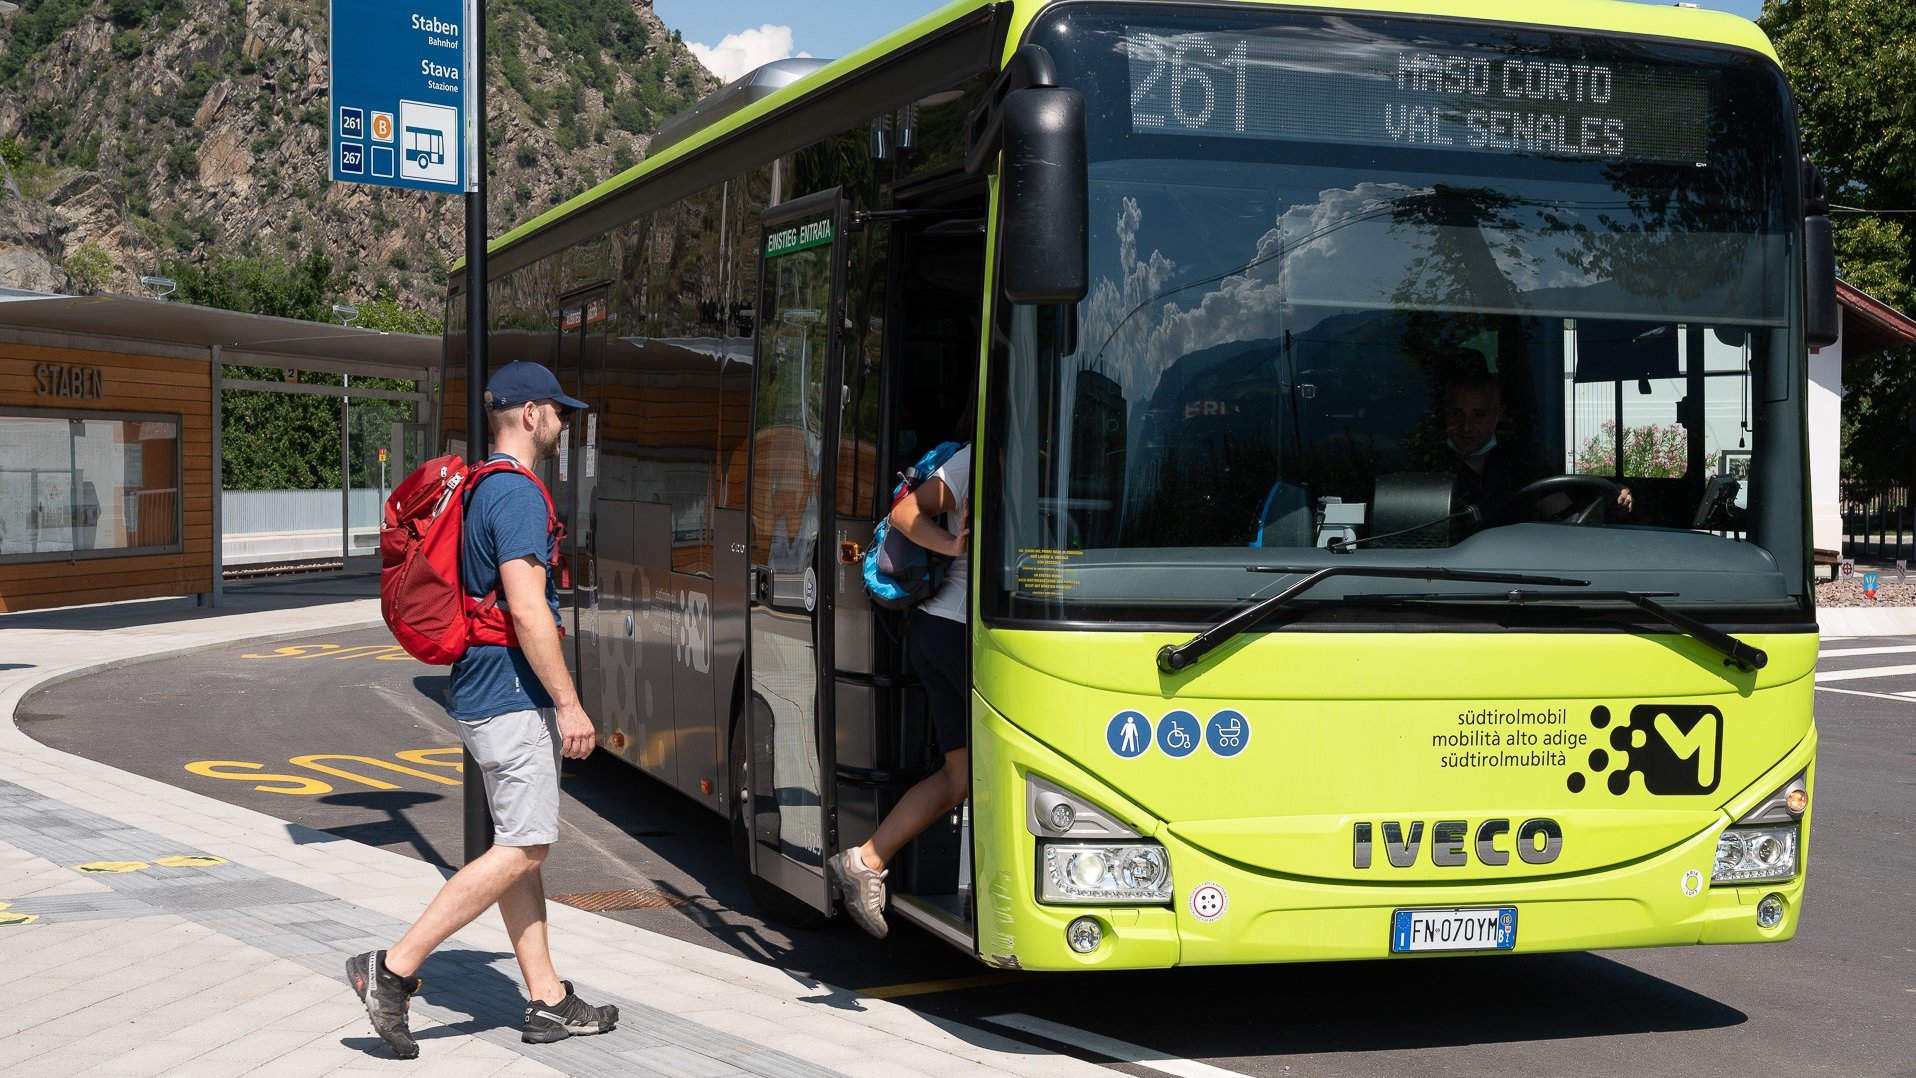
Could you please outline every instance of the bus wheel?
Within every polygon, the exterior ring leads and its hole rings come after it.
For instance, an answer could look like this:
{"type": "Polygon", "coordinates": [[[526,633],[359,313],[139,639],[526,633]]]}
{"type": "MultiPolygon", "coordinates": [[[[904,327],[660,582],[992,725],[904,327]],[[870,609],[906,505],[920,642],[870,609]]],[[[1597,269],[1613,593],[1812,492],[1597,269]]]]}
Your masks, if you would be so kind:
{"type": "Polygon", "coordinates": [[[787,928],[804,929],[824,927],[828,919],[825,914],[753,873],[751,866],[751,840],[746,821],[744,801],[752,787],[750,756],[745,731],[747,724],[741,721],[734,724],[730,753],[730,764],[733,781],[730,815],[731,835],[734,859],[744,879],[747,891],[760,912],[768,922],[787,928]]]}

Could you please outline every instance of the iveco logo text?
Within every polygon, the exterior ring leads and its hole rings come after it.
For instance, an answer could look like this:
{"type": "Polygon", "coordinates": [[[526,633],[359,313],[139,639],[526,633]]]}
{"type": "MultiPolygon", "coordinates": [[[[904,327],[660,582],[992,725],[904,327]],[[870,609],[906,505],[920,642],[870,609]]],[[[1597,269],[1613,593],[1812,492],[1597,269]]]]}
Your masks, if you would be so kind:
{"type": "MultiPolygon", "coordinates": [[[[1556,861],[1563,847],[1563,829],[1554,819],[1531,818],[1516,827],[1514,843],[1503,845],[1513,826],[1509,819],[1489,819],[1476,824],[1473,841],[1470,820],[1441,820],[1430,824],[1429,862],[1440,867],[1460,867],[1469,864],[1472,850],[1478,863],[1493,866],[1508,865],[1513,851],[1522,862],[1536,866],[1556,861]]],[[[1379,822],[1361,821],[1353,824],[1353,866],[1358,869],[1372,868],[1374,835],[1380,832],[1389,865],[1400,869],[1414,866],[1425,843],[1426,822],[1388,820],[1379,822]]]]}

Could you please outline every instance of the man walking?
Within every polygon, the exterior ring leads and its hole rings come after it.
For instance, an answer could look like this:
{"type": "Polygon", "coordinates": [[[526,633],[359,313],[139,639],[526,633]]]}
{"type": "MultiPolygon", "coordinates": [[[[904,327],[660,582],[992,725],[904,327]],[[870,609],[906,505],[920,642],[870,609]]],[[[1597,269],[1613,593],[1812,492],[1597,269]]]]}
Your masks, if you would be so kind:
{"type": "Polygon", "coordinates": [[[516,469],[491,475],[463,494],[467,498],[460,561],[461,586],[470,597],[497,595],[517,640],[506,644],[473,644],[452,668],[448,709],[484,778],[488,804],[496,826],[494,845],[448,880],[418,920],[390,950],[368,952],[347,960],[348,978],[367,1008],[375,1031],[403,1059],[419,1055],[408,1025],[409,1000],[420,988],[419,969],[433,950],[496,903],[505,923],[531,1000],[522,1027],[523,1042],[545,1043],[614,1029],[617,1007],[587,1005],[558,977],[549,954],[541,864],[558,834],[560,756],[583,760],[595,748],[596,732],[576,693],[561,651],[554,563],[558,537],[551,531],[547,498],[531,467],[555,456],[567,414],[587,406],[564,393],[554,374],[536,363],[507,363],[489,379],[485,396],[496,459],[510,459],[516,469]]]}

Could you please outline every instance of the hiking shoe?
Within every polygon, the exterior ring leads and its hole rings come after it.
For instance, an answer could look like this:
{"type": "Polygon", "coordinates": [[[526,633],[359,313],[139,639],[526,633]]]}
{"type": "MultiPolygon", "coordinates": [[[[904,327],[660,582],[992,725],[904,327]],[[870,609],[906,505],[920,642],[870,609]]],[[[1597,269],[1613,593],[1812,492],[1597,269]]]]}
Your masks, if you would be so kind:
{"type": "Polygon", "coordinates": [[[566,996],[557,1003],[533,1001],[528,1005],[522,1029],[522,1043],[552,1043],[572,1036],[591,1035],[609,1032],[615,1029],[619,1011],[616,1005],[588,1005],[574,993],[571,981],[561,981],[566,996]]]}
{"type": "Polygon", "coordinates": [[[865,862],[858,847],[841,852],[828,861],[831,876],[841,892],[847,912],[860,927],[875,938],[884,939],[889,929],[883,915],[887,897],[885,881],[889,871],[873,871],[865,862]]]}
{"type": "Polygon", "coordinates": [[[419,991],[423,983],[420,977],[402,978],[386,969],[384,962],[385,951],[381,950],[357,955],[347,960],[346,969],[349,982],[367,1009],[374,1030],[400,1059],[412,1059],[418,1057],[419,1049],[410,1032],[408,1014],[410,997],[419,991]]]}

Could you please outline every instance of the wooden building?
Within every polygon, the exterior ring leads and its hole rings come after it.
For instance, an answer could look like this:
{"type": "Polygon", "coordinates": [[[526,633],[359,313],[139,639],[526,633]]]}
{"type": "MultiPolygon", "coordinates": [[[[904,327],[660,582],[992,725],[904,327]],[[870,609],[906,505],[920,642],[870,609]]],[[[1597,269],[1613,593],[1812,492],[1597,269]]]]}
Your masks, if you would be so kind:
{"type": "Polygon", "coordinates": [[[0,612],[192,594],[211,606],[219,603],[221,571],[219,496],[222,388],[342,394],[336,387],[240,382],[222,376],[226,364],[413,379],[421,392],[389,395],[424,400],[439,362],[441,339],[221,311],[152,299],[111,296],[68,297],[0,289],[0,612]]]}

